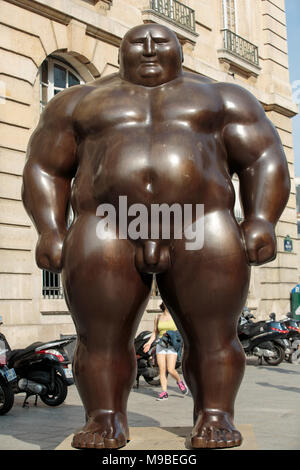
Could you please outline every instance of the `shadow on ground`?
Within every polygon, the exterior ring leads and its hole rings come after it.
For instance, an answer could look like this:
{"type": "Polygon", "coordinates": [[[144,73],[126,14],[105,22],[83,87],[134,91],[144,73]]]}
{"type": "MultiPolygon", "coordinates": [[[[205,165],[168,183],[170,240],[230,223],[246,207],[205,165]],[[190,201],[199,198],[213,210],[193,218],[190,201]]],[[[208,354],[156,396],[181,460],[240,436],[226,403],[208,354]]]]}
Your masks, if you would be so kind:
{"type": "MultiPolygon", "coordinates": [[[[24,408],[22,406],[24,400],[23,396],[17,395],[12,409],[5,415],[0,417],[0,450],[24,449],[43,450],[53,450],[63,441],[77,430],[83,427],[85,420],[85,415],[83,406],[74,405],[65,403],[57,407],[53,408],[47,406],[38,399],[37,406],[34,406],[35,397],[30,397],[29,402],[29,406],[24,408]]],[[[133,423],[142,422],[144,426],[159,426],[159,422],[153,418],[136,413],[128,412],[128,420],[130,427],[133,423]]]]}
{"type": "Polygon", "coordinates": [[[292,387],[281,385],[274,385],[267,382],[256,382],[256,384],[264,387],[268,387],[275,388],[279,390],[291,392],[300,393],[300,388],[298,387],[292,387]]]}
{"type": "Polygon", "coordinates": [[[258,369],[261,370],[266,369],[264,370],[272,371],[284,374],[300,374],[300,368],[299,366],[299,370],[296,370],[284,369],[277,366],[259,366],[258,369]]]}

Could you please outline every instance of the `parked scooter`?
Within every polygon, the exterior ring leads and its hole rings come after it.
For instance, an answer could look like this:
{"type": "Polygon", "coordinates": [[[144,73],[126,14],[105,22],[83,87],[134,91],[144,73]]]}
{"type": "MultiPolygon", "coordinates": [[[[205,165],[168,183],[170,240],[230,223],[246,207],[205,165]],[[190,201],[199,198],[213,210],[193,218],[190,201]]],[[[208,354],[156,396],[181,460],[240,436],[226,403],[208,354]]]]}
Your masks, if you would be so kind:
{"type": "Polygon", "coordinates": [[[287,336],[289,343],[289,347],[286,351],[285,359],[289,362],[295,364],[300,364],[300,322],[292,318],[292,314],[289,312],[285,318],[280,321],[284,323],[285,327],[288,331],[287,336]]]}
{"type": "MultiPolygon", "coordinates": [[[[278,356],[280,355],[282,358],[282,360],[285,360],[286,356],[290,354],[291,350],[290,349],[290,343],[288,339],[288,333],[289,331],[286,326],[284,322],[276,320],[276,315],[274,312],[269,315],[270,320],[266,321],[266,324],[269,331],[273,331],[281,333],[281,335],[273,340],[274,347],[277,351],[278,356]]],[[[272,357],[269,363],[272,366],[272,357]]]]}
{"type": "Polygon", "coordinates": [[[284,360],[284,351],[282,354],[282,348],[275,343],[275,340],[281,339],[285,339],[285,333],[281,325],[276,323],[276,327],[273,325],[265,321],[253,322],[254,317],[247,308],[243,312],[239,320],[238,329],[238,336],[246,355],[249,356],[253,355],[259,357],[259,363],[261,364],[263,359],[270,365],[277,365],[284,360]]]}
{"type": "MultiPolygon", "coordinates": [[[[9,347],[7,343],[6,339],[4,335],[0,333],[0,415],[3,415],[10,411],[14,403],[14,393],[17,387],[17,377],[14,369],[8,367],[7,362],[7,354],[9,351],[9,347]]],[[[2,324],[2,320],[0,316],[0,324],[2,324]]]]}
{"type": "MultiPolygon", "coordinates": [[[[57,406],[63,403],[67,395],[67,387],[74,383],[72,371],[69,367],[70,361],[67,353],[63,348],[77,338],[74,335],[64,339],[45,342],[36,342],[23,349],[11,349],[4,335],[1,335],[2,341],[5,345],[5,355],[4,373],[8,381],[13,383],[13,390],[14,394],[26,392],[23,407],[28,405],[28,398],[34,394],[36,406],[38,397],[49,406],[57,406]]],[[[11,397],[7,400],[10,404],[12,402],[11,393],[7,394],[11,397]]]]}
{"type": "Polygon", "coordinates": [[[143,348],[145,344],[149,339],[152,333],[153,332],[147,331],[143,331],[135,338],[134,345],[136,354],[137,362],[136,388],[139,388],[139,382],[140,376],[143,376],[146,382],[150,384],[155,386],[160,384],[160,379],[154,380],[154,379],[159,376],[159,370],[156,357],[156,345],[158,344],[158,340],[156,340],[152,343],[151,347],[147,353],[144,352],[143,348]]]}

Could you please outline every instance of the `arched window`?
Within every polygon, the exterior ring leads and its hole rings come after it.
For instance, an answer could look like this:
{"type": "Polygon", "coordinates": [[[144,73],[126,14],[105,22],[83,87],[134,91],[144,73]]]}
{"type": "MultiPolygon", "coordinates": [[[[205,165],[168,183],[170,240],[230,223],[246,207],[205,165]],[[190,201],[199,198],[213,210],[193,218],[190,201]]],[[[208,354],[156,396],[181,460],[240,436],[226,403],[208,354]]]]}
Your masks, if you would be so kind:
{"type": "Polygon", "coordinates": [[[41,111],[50,100],[52,98],[61,91],[72,86],[85,83],[73,67],[60,57],[50,56],[44,60],[40,68],[40,101],[41,111]]]}
{"type": "MultiPolygon", "coordinates": [[[[85,83],[72,65],[60,57],[50,56],[45,59],[41,66],[39,71],[40,81],[40,112],[53,97],[61,91],[72,86],[85,83]]],[[[54,299],[63,298],[63,292],[60,275],[43,269],[43,277],[42,294],[44,298],[49,298],[54,299]]],[[[71,209],[68,216],[67,225],[70,226],[73,216],[71,209]]]]}

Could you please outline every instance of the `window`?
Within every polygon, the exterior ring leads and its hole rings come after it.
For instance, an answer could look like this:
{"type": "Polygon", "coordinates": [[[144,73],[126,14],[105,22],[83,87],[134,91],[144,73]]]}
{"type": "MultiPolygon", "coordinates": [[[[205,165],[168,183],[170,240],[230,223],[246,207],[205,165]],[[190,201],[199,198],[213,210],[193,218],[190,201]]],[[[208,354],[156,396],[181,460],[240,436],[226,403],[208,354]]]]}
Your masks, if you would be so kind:
{"type": "Polygon", "coordinates": [[[260,71],[259,60],[259,52],[258,47],[242,37],[238,33],[238,23],[237,0],[222,0],[223,20],[223,26],[222,30],[223,34],[223,40],[224,48],[219,50],[218,51],[219,61],[228,63],[241,71],[243,75],[257,77],[260,71]]]}
{"type": "MultiPolygon", "coordinates": [[[[61,91],[72,86],[85,83],[84,82],[76,71],[71,65],[61,58],[55,57],[48,57],[42,64],[39,71],[40,77],[40,113],[49,101],[57,94],[61,91]]],[[[60,275],[43,269],[43,275],[42,294],[44,298],[55,299],[63,298],[63,292],[60,275]]],[[[72,224],[73,214],[71,208],[68,209],[67,225],[68,227],[72,224]]]]}
{"type": "Polygon", "coordinates": [[[45,59],[40,68],[40,100],[41,112],[49,100],[65,88],[84,83],[84,82],[72,66],[60,58],[53,58],[55,57],[45,59]]]}
{"type": "Polygon", "coordinates": [[[237,16],[236,0],[222,0],[223,6],[223,25],[224,29],[227,29],[235,33],[238,33],[237,16]]]}
{"type": "Polygon", "coordinates": [[[42,292],[43,298],[52,299],[61,299],[64,297],[63,293],[63,289],[61,283],[61,278],[59,274],[53,273],[46,270],[43,270],[42,277],[43,275],[43,281],[42,292]]]}

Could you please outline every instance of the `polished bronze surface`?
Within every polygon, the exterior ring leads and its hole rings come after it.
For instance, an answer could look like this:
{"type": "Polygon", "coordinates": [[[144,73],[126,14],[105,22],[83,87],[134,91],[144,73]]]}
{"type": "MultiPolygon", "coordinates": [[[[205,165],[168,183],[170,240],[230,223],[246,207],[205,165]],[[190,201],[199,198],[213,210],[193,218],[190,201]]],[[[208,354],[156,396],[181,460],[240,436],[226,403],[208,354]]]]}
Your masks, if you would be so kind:
{"type": "MultiPolygon", "coordinates": [[[[87,423],[74,435],[73,446],[79,448],[114,448],[124,446],[129,438],[126,411],[128,396],[135,378],[136,363],[133,342],[138,325],[149,298],[154,272],[162,296],[184,339],[183,372],[194,401],[194,426],[189,442],[192,448],[233,446],[241,444],[241,436],[233,424],[235,398],[244,373],[245,358],[236,333],[237,321],[247,298],[251,265],[261,265],[276,257],[276,240],[274,228],[288,200],[290,185],[287,163],[278,134],[255,97],[239,86],[227,83],[214,83],[196,74],[182,71],[182,48],[173,32],[160,25],[148,24],[132,28],[123,39],[119,53],[120,72],[84,85],[75,86],[62,92],[51,100],[30,140],[24,172],[23,202],[39,233],[36,255],[38,267],[62,273],[66,300],[76,327],[78,338],[73,367],[76,383],[86,410],[87,423]],[[128,207],[138,203],[149,209],[155,204],[204,205],[204,246],[199,250],[186,250],[185,240],[173,236],[153,238],[114,237],[110,230],[106,239],[97,237],[97,209],[100,204],[109,204],[118,209],[120,196],[126,196],[128,207]],[[233,212],[235,197],[231,177],[235,173],[239,176],[245,220],[239,226],[233,212]],[[70,229],[66,228],[66,213],[70,201],[76,218],[70,229]]],[[[117,228],[122,224],[117,216],[117,228]]]]}

